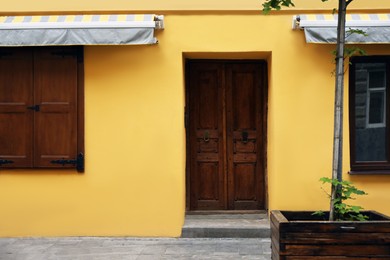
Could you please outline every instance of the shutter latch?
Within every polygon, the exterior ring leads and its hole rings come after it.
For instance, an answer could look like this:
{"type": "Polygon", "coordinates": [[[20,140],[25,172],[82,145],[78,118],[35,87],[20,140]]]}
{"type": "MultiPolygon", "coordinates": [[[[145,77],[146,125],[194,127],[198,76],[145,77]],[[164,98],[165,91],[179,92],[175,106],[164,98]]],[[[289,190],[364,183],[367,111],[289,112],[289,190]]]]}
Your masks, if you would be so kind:
{"type": "Polygon", "coordinates": [[[8,160],[0,159],[0,166],[2,166],[4,164],[10,164],[15,162],[11,160],[8,160]]]}
{"type": "Polygon", "coordinates": [[[28,106],[27,109],[33,110],[37,112],[40,111],[40,106],[38,105],[34,105],[32,106],[28,106]]]}
{"type": "Polygon", "coordinates": [[[70,164],[76,166],[77,171],[79,172],[83,172],[84,170],[84,157],[83,153],[79,153],[76,159],[66,159],[52,160],[51,163],[54,164],[59,164],[63,166],[70,164]]]}

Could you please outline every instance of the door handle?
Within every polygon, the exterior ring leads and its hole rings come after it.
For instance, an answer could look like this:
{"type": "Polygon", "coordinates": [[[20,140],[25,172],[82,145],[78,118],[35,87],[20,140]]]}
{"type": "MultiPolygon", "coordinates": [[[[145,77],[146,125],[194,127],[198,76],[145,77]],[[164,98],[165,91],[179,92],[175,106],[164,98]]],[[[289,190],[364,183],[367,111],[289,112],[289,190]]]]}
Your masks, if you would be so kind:
{"type": "Polygon", "coordinates": [[[246,131],[242,131],[241,135],[242,137],[242,141],[244,144],[248,143],[248,132],[246,131]]]}
{"type": "Polygon", "coordinates": [[[206,130],[204,133],[203,138],[204,142],[209,142],[210,138],[209,140],[209,131],[206,130]]]}

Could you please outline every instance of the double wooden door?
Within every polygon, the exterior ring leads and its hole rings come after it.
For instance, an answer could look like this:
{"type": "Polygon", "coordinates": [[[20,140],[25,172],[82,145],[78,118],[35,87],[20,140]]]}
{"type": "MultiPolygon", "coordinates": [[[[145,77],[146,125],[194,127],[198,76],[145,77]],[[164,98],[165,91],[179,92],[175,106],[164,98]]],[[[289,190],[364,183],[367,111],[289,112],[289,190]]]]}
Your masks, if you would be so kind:
{"type": "Polygon", "coordinates": [[[248,210],[265,209],[265,183],[264,179],[266,127],[266,63],[262,61],[216,61],[192,60],[187,63],[187,79],[188,129],[187,136],[188,154],[187,167],[188,171],[187,192],[189,189],[189,197],[187,201],[190,210],[248,210]]]}

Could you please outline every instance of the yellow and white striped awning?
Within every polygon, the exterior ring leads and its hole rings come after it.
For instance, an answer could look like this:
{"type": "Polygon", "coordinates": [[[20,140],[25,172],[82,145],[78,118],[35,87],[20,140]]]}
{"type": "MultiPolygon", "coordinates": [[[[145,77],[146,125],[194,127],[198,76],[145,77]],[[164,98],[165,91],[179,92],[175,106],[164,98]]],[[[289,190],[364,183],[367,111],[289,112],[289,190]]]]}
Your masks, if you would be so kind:
{"type": "MultiPolygon", "coordinates": [[[[346,43],[390,43],[390,14],[381,13],[379,14],[346,14],[346,43]],[[348,34],[349,28],[354,29],[359,29],[363,31],[367,34],[366,36],[352,33],[348,34]]],[[[310,43],[336,43],[337,31],[337,24],[338,14],[306,14],[304,15],[298,15],[293,17],[293,29],[302,29],[305,31],[306,41],[310,43]]]]}
{"type": "Polygon", "coordinates": [[[60,15],[38,16],[0,16],[0,46],[24,46],[47,45],[92,45],[101,44],[105,45],[114,44],[153,44],[158,41],[154,38],[154,29],[163,29],[164,25],[163,23],[164,17],[151,14],[90,14],[86,15],[60,15]]]}

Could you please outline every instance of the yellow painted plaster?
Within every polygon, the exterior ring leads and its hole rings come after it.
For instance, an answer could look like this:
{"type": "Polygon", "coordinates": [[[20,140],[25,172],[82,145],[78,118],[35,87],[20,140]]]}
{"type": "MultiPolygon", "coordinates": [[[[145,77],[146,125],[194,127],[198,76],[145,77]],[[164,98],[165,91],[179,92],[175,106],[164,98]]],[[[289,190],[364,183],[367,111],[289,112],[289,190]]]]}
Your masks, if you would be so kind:
{"type": "MultiPolygon", "coordinates": [[[[111,11],[128,12],[151,11],[197,11],[252,11],[261,10],[263,0],[225,0],[221,1],[199,0],[163,0],[113,0],[109,1],[101,0],[87,0],[83,1],[75,0],[60,1],[40,0],[31,1],[21,0],[15,0],[2,3],[0,8],[0,12],[76,12],[111,11]]],[[[321,0],[297,0],[293,2],[297,6],[290,11],[319,10],[331,10],[337,6],[337,0],[330,0],[322,4],[321,0]]],[[[385,0],[356,0],[350,5],[349,9],[366,10],[373,10],[389,8],[389,3],[385,0]]]]}
{"type": "MultiPolygon", "coordinates": [[[[268,62],[269,76],[267,162],[268,203],[270,209],[327,209],[327,200],[320,188],[319,177],[330,175],[332,146],[334,79],[331,74],[333,67],[331,52],[335,46],[306,44],[302,31],[291,31],[292,16],[287,14],[265,16],[253,13],[235,15],[228,12],[211,14],[184,13],[165,15],[165,30],[156,32],[160,44],[151,46],[85,46],[85,120],[86,170],[83,175],[72,171],[38,170],[0,170],[0,236],[179,236],[185,215],[185,168],[186,156],[184,118],[185,95],[184,58],[264,59],[268,62]]],[[[390,214],[389,193],[390,176],[348,176],[349,164],[348,116],[347,109],[345,113],[344,174],[371,195],[357,201],[367,208],[390,214]]],[[[369,53],[390,55],[387,45],[366,46],[369,53]]],[[[38,0],[36,8],[56,10],[52,4],[44,8],[38,0]]],[[[75,9],[82,7],[70,1],[75,9]]],[[[8,10],[13,10],[10,1],[8,10]]]]}

